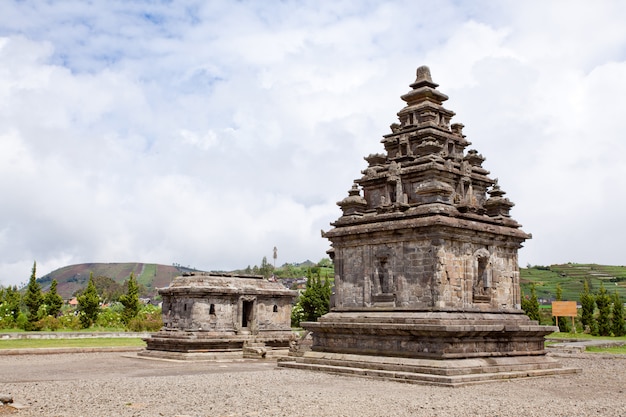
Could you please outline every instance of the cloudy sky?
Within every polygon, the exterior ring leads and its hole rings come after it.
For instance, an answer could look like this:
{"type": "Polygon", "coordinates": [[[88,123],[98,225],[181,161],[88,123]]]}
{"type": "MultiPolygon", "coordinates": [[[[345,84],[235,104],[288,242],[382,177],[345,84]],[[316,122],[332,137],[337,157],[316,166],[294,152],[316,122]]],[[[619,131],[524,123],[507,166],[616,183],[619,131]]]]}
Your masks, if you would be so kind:
{"type": "Polygon", "coordinates": [[[623,131],[626,105],[626,2],[620,1],[275,1],[3,1],[0,9],[0,285],[17,284],[28,280],[34,259],[40,276],[65,265],[86,262],[124,262],[177,263],[207,270],[230,270],[256,264],[278,247],[277,264],[322,259],[329,244],[319,236],[341,213],[336,205],[366,165],[363,156],[383,150],[380,140],[403,106],[400,96],[408,91],[418,66],[428,64],[440,90],[451,97],[445,106],[455,112],[473,146],[488,159],[484,164],[516,204],[511,213],[533,237],[520,252],[520,264],[542,265],[572,261],[623,265],[625,261],[626,147],[623,131]]]}

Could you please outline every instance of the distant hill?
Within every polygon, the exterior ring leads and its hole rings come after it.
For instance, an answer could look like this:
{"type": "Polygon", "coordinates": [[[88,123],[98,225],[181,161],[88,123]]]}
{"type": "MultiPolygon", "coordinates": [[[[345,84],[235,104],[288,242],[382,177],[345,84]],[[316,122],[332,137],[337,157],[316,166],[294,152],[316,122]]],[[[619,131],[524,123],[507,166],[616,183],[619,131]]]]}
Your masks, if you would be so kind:
{"type": "Polygon", "coordinates": [[[56,279],[58,293],[65,299],[71,298],[76,291],[86,287],[90,274],[93,273],[94,277],[103,276],[108,277],[121,284],[128,279],[132,271],[139,283],[147,289],[148,295],[152,297],[156,295],[156,288],[165,287],[169,285],[173,278],[191,270],[191,269],[179,266],[156,264],[134,263],[84,263],[62,267],[36,280],[41,284],[43,292],[48,290],[52,281],[56,279]]]}
{"type": "Polygon", "coordinates": [[[589,282],[590,288],[593,293],[598,292],[601,282],[611,296],[616,290],[620,295],[623,301],[626,301],[626,266],[612,266],[592,264],[581,264],[569,263],[546,266],[533,266],[529,268],[520,268],[520,281],[523,293],[527,295],[530,294],[530,286],[534,282],[538,298],[548,301],[554,300],[556,292],[556,285],[560,283],[563,293],[563,300],[579,302],[580,294],[583,290],[585,279],[589,282]]]}
{"type": "MultiPolygon", "coordinates": [[[[539,266],[533,266],[529,268],[520,268],[520,281],[523,294],[530,294],[530,283],[535,283],[538,298],[551,302],[555,298],[557,282],[561,284],[564,300],[578,301],[585,280],[589,281],[592,292],[597,292],[601,282],[611,295],[617,290],[624,301],[626,301],[626,266],[612,266],[592,264],[581,264],[570,263],[561,265],[539,266]]],[[[47,291],[53,278],[57,280],[59,294],[64,298],[71,298],[72,294],[86,286],[91,272],[95,277],[100,276],[108,277],[121,284],[125,282],[133,272],[138,281],[146,288],[149,296],[156,296],[156,288],[167,287],[175,276],[195,270],[177,265],[170,265],[139,263],[86,263],[62,267],[36,280],[42,285],[42,291],[47,291]]],[[[287,264],[295,268],[293,276],[305,276],[305,269],[316,264],[308,260],[301,263],[286,264],[275,271],[279,277],[288,277],[292,274],[284,274],[287,264]]]]}
{"type": "MultiPolygon", "coordinates": [[[[94,277],[107,277],[122,285],[127,280],[132,272],[139,283],[147,289],[147,296],[152,297],[157,295],[157,288],[167,287],[174,278],[188,272],[197,271],[196,269],[182,266],[178,264],[171,265],[138,263],[87,263],[65,266],[49,273],[37,279],[44,292],[48,291],[52,280],[57,280],[57,292],[65,299],[71,298],[75,292],[86,287],[90,274],[93,273],[94,277]]],[[[299,263],[286,264],[282,267],[277,267],[275,271],[278,277],[301,276],[306,275],[306,269],[317,265],[309,260],[299,263]]],[[[256,271],[236,270],[229,273],[253,273],[258,274],[258,266],[256,271]]],[[[324,276],[332,274],[332,268],[326,268],[324,276]]],[[[227,271],[211,271],[215,272],[229,272],[227,271]]]]}

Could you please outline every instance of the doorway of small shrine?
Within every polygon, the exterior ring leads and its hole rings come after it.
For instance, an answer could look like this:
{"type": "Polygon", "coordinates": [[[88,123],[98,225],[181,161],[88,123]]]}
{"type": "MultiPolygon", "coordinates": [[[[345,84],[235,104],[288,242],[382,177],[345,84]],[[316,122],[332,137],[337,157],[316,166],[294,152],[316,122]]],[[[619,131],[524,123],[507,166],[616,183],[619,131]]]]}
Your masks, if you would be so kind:
{"type": "Polygon", "coordinates": [[[246,329],[252,326],[253,318],[254,304],[253,300],[249,301],[243,300],[242,305],[242,329],[246,329]]]}

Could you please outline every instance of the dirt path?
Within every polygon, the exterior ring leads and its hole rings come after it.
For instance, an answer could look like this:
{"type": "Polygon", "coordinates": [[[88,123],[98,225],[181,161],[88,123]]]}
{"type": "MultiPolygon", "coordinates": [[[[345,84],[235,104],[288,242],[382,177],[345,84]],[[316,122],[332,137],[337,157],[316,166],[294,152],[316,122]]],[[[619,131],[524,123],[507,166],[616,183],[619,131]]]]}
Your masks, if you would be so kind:
{"type": "Polygon", "coordinates": [[[90,353],[86,354],[32,355],[0,358],[0,392],[10,393],[16,402],[25,405],[15,416],[315,416],[626,416],[626,359],[587,354],[560,359],[565,366],[583,368],[582,374],[500,382],[459,388],[444,388],[332,375],[276,367],[273,361],[210,362],[197,363],[156,361],[138,358],[131,354],[109,353],[90,353]]]}

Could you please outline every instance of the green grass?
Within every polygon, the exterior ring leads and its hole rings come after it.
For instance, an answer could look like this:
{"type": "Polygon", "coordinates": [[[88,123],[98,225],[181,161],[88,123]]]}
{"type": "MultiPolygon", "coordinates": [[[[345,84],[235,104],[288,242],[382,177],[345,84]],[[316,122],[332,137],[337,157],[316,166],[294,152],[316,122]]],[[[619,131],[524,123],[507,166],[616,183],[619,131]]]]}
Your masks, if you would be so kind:
{"type": "Polygon", "coordinates": [[[21,349],[44,348],[75,348],[106,347],[146,347],[145,342],[139,338],[83,338],[81,339],[18,339],[0,340],[0,349],[21,349]]]}
{"type": "MultiPolygon", "coordinates": [[[[608,347],[596,346],[586,346],[586,352],[599,353],[626,354],[626,340],[626,336],[618,337],[593,336],[588,334],[580,333],[567,333],[555,332],[546,337],[553,339],[561,339],[594,340],[611,342],[620,341],[624,341],[625,345],[621,346],[612,346],[608,347]]],[[[557,341],[551,340],[546,342],[547,345],[558,343],[557,341]]]]}
{"type": "Polygon", "coordinates": [[[571,263],[566,264],[543,266],[535,266],[528,268],[520,268],[520,283],[524,294],[530,294],[530,286],[533,282],[539,299],[554,300],[556,293],[556,286],[560,283],[563,293],[563,300],[579,301],[585,280],[590,283],[592,292],[596,292],[602,283],[611,296],[616,290],[620,295],[626,301],[626,266],[612,266],[592,264],[579,264],[571,263]]]}
{"type": "Polygon", "coordinates": [[[586,352],[599,353],[625,354],[626,354],[626,345],[621,345],[623,346],[602,347],[596,346],[589,346],[586,348],[586,352]]]}
{"type": "Polygon", "coordinates": [[[592,340],[596,340],[617,341],[626,341],[626,336],[617,337],[595,336],[589,334],[581,333],[574,333],[556,332],[547,336],[548,338],[555,339],[571,339],[592,340]]]}
{"type": "Polygon", "coordinates": [[[143,285],[148,288],[152,286],[153,281],[156,276],[157,266],[156,264],[144,264],[142,274],[136,277],[138,283],[143,285]]]}

